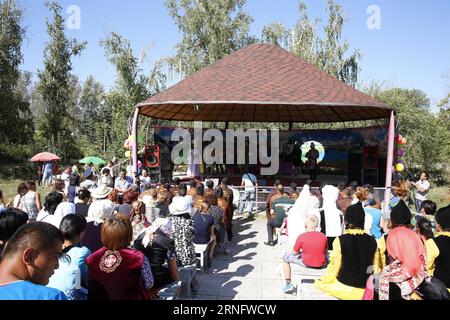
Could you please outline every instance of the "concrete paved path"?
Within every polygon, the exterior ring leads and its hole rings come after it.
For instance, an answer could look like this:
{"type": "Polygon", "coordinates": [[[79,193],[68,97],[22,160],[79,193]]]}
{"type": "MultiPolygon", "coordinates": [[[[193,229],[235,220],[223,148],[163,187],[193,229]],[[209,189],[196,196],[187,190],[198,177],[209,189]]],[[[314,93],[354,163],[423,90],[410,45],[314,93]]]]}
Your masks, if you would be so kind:
{"type": "Polygon", "coordinates": [[[329,300],[334,298],[326,295],[311,285],[303,285],[296,295],[283,293],[284,277],[282,273],[282,259],[283,249],[279,246],[271,247],[263,244],[267,239],[266,220],[265,213],[261,213],[251,220],[246,215],[234,217],[233,223],[234,237],[229,247],[231,253],[227,255],[219,254],[212,262],[211,268],[205,272],[197,272],[200,285],[198,292],[194,295],[192,299],[209,300],[292,300],[298,299],[315,300],[329,300]]]}

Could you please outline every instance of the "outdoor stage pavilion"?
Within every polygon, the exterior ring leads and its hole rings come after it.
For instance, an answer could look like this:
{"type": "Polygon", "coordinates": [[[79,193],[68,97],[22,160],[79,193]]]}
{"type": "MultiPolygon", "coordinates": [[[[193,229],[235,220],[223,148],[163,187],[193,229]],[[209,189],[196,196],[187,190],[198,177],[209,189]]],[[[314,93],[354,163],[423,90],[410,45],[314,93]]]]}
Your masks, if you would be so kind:
{"type": "MultiPolygon", "coordinates": [[[[386,119],[388,123],[385,189],[385,203],[389,201],[392,178],[392,171],[394,144],[394,109],[376,100],[322,71],[282,48],[275,45],[263,44],[255,44],[243,48],[188,77],[164,91],[153,96],[135,107],[133,126],[134,145],[137,145],[137,133],[138,119],[140,115],[161,119],[177,121],[193,121],[224,122],[227,129],[230,122],[271,122],[288,123],[291,130],[293,123],[324,123],[379,119],[386,119]]],[[[134,148],[132,155],[133,171],[137,172],[138,148],[134,148]]]]}

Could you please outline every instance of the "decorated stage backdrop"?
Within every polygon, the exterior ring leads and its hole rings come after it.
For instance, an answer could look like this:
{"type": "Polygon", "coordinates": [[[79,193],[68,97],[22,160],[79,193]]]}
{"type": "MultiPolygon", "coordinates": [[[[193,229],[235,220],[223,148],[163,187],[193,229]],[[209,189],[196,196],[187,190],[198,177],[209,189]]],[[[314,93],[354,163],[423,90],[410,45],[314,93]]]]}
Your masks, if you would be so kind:
{"type": "MultiPolygon", "coordinates": [[[[373,146],[377,146],[377,158],[386,159],[387,139],[387,127],[378,126],[377,127],[357,128],[334,130],[279,130],[279,157],[280,163],[278,175],[288,175],[292,174],[296,166],[300,166],[301,169],[305,169],[306,153],[310,148],[311,142],[314,142],[316,148],[319,152],[319,169],[322,174],[328,174],[345,175],[349,174],[349,160],[352,155],[362,155],[364,151],[364,147],[373,146]]],[[[154,131],[154,140],[161,148],[161,152],[169,153],[177,142],[171,141],[172,132],[177,128],[157,126],[154,131]]],[[[211,142],[205,142],[203,146],[204,147],[211,142]]],[[[189,129],[189,130],[193,136],[193,129],[189,129]]],[[[225,130],[221,130],[225,138],[225,130]]]]}

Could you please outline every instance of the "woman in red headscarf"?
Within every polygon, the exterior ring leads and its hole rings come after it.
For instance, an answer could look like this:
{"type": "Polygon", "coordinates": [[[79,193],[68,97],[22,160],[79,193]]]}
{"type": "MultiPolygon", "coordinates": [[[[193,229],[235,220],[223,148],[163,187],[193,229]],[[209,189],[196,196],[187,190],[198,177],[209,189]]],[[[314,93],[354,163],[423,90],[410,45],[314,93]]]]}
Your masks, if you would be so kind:
{"type": "Polygon", "coordinates": [[[414,299],[414,294],[416,290],[421,284],[427,276],[425,269],[426,265],[425,254],[425,249],[423,243],[418,235],[413,231],[403,226],[394,229],[390,232],[386,242],[387,250],[391,263],[384,268],[380,277],[379,300],[409,300],[414,299]]]}

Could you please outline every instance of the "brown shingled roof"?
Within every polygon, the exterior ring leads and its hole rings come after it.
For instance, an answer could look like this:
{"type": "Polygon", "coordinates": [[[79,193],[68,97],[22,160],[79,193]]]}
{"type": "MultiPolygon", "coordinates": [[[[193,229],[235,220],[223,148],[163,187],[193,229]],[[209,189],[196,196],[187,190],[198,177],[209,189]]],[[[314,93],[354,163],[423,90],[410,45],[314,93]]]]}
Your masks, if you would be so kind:
{"type": "Polygon", "coordinates": [[[391,108],[331,76],[280,47],[266,44],[254,44],[241,49],[217,62],[207,67],[138,105],[141,107],[140,114],[162,119],[187,121],[274,122],[332,122],[388,118],[391,108]]]}

